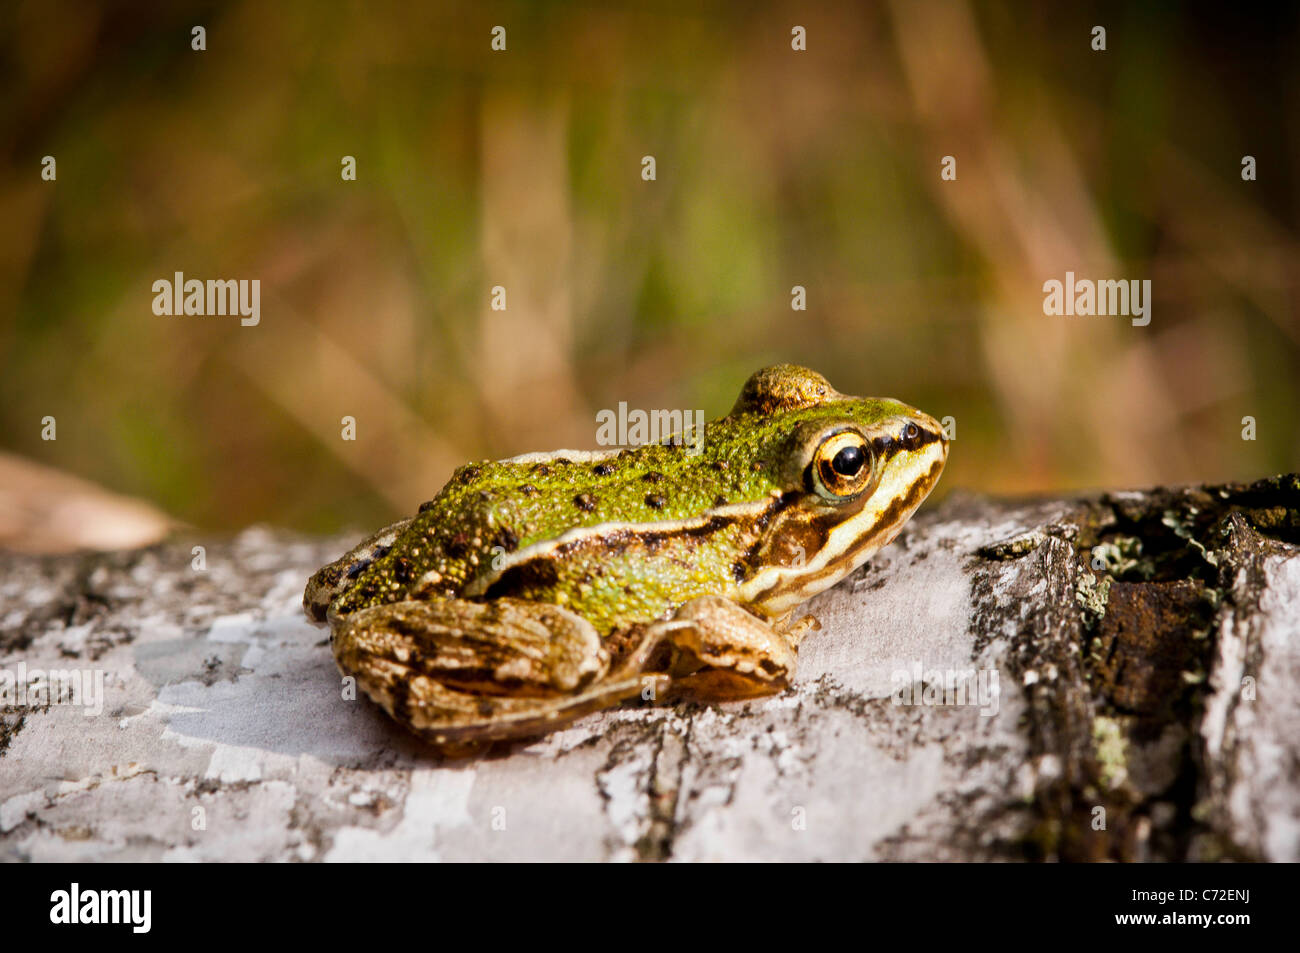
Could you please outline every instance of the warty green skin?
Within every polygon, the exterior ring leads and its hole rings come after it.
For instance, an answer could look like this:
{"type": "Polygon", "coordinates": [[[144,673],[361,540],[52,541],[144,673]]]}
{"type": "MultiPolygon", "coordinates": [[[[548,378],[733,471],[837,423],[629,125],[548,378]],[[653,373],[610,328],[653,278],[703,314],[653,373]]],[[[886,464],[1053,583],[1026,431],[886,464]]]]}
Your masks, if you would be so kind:
{"type": "Polygon", "coordinates": [[[588,620],[602,634],[667,617],[676,607],[701,594],[722,595],[765,617],[786,616],[792,604],[834,583],[890,539],[937,481],[946,453],[946,438],[934,419],[895,400],[844,397],[814,372],[784,364],[755,374],[729,415],[706,425],[700,453],[679,445],[655,445],[604,453],[566,451],[463,466],[414,518],[389,528],[318,573],[307,590],[307,610],[315,619],[339,619],[364,608],[412,599],[515,597],[561,605],[588,620]],[[848,426],[869,436],[876,457],[873,487],[852,503],[828,503],[812,491],[807,458],[809,439],[848,426]],[[882,512],[855,533],[851,550],[826,555],[827,565],[803,581],[801,568],[828,547],[832,529],[861,513],[869,501],[882,512]],[[786,582],[770,587],[757,576],[771,566],[786,568],[786,582]],[[889,501],[870,499],[888,488],[889,501]]]}

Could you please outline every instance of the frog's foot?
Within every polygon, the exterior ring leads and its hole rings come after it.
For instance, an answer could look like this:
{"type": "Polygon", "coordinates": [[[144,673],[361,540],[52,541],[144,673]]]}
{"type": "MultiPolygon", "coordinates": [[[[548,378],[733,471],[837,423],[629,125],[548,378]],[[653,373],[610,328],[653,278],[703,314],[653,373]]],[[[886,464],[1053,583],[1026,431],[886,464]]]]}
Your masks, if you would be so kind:
{"type": "Polygon", "coordinates": [[[788,687],[796,668],[798,642],[808,627],[817,625],[807,617],[788,629],[765,622],[732,601],[719,596],[703,596],[691,600],[678,609],[673,618],[650,627],[650,638],[668,642],[677,652],[670,669],[673,692],[693,697],[721,700],[751,697],[780,691],[788,687]]]}
{"type": "Polygon", "coordinates": [[[640,673],[624,672],[608,678],[609,655],[595,629],[583,618],[554,605],[502,598],[484,604],[460,600],[410,601],[365,609],[336,623],[332,638],[335,659],[344,675],[353,675],[368,696],[406,727],[447,751],[466,743],[537,735],[641,693],[645,681],[640,673]]]}

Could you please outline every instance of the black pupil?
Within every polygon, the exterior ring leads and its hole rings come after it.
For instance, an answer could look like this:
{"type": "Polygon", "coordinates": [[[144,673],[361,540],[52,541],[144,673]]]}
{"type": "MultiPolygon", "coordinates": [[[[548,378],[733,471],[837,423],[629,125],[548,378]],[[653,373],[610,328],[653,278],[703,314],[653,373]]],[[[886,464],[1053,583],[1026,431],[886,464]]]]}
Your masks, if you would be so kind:
{"type": "Polygon", "coordinates": [[[865,455],[861,446],[848,446],[841,449],[834,457],[832,461],[832,469],[841,475],[848,477],[855,476],[862,468],[865,462],[865,455]]]}

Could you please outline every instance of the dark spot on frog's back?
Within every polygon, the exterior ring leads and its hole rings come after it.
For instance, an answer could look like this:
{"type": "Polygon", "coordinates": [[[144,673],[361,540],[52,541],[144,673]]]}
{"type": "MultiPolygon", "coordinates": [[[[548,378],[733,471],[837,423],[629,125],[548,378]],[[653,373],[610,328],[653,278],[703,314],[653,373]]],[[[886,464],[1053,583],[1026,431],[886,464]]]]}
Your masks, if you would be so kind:
{"type": "Polygon", "coordinates": [[[519,538],[512,529],[503,527],[497,533],[493,538],[492,542],[494,546],[498,546],[506,552],[512,552],[517,549],[519,542],[519,538]]]}
{"type": "Polygon", "coordinates": [[[593,466],[593,472],[599,476],[607,476],[615,472],[615,466],[607,462],[603,462],[593,466]]]}
{"type": "Polygon", "coordinates": [[[663,482],[666,478],[662,473],[655,471],[649,471],[643,475],[641,479],[645,482],[655,484],[663,482]]]}
{"type": "Polygon", "coordinates": [[[446,544],[447,555],[454,559],[458,559],[462,558],[467,554],[469,545],[469,538],[467,534],[462,531],[455,534],[446,544]]]}
{"type": "Polygon", "coordinates": [[[586,493],[582,493],[575,496],[573,499],[574,504],[581,510],[585,512],[590,512],[595,510],[597,504],[596,499],[592,494],[586,493]]]}
{"type": "Polygon", "coordinates": [[[413,567],[411,562],[405,557],[397,557],[392,564],[392,570],[393,578],[398,582],[402,584],[406,584],[410,582],[413,577],[413,567]]]}
{"type": "Polygon", "coordinates": [[[455,482],[458,484],[467,484],[473,482],[478,479],[482,472],[482,467],[475,464],[462,467],[455,475],[455,482]]]}
{"type": "Polygon", "coordinates": [[[391,546],[379,546],[372,550],[370,554],[351,565],[347,571],[346,576],[347,580],[356,580],[360,575],[364,571],[375,561],[384,557],[391,551],[391,546]]]}
{"type": "Polygon", "coordinates": [[[417,513],[424,513],[435,505],[435,500],[429,500],[420,504],[417,513]]]}
{"type": "Polygon", "coordinates": [[[652,509],[661,509],[666,505],[667,501],[663,495],[656,493],[650,493],[645,498],[645,504],[652,509]]]}

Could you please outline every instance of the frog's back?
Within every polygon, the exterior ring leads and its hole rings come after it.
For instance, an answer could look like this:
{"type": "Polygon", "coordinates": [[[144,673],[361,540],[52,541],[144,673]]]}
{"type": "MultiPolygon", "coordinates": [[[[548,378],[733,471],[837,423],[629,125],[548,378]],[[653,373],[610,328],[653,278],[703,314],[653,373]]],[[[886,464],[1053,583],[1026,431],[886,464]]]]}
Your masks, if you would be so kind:
{"type": "Polygon", "coordinates": [[[749,454],[745,464],[702,456],[681,445],[654,445],[612,452],[559,451],[463,466],[356,579],[334,608],[341,613],[403,598],[466,597],[507,594],[593,608],[617,605],[625,612],[632,588],[638,590],[633,614],[657,613],[685,588],[717,588],[718,574],[733,577],[735,560],[754,542],[746,524],[734,519],[702,517],[718,506],[750,498],[763,499],[768,491],[749,454]],[[656,531],[657,527],[690,523],[694,534],[656,531]]]}
{"type": "Polygon", "coordinates": [[[695,517],[737,497],[726,465],[716,467],[693,456],[684,446],[656,446],[602,453],[571,451],[531,455],[461,467],[435,498],[423,506],[405,536],[425,538],[432,546],[427,555],[443,556],[449,561],[478,559],[478,563],[462,582],[469,584],[494,557],[515,553],[557,539],[570,531],[619,524],[630,527],[676,523],[695,517]]]}

